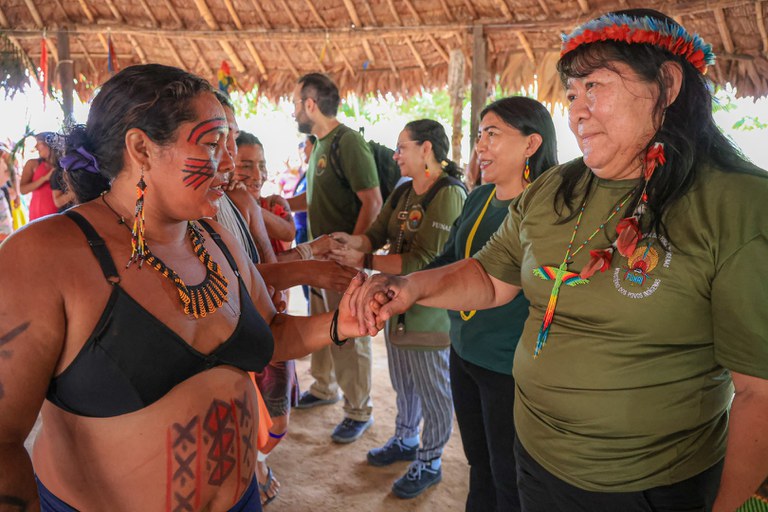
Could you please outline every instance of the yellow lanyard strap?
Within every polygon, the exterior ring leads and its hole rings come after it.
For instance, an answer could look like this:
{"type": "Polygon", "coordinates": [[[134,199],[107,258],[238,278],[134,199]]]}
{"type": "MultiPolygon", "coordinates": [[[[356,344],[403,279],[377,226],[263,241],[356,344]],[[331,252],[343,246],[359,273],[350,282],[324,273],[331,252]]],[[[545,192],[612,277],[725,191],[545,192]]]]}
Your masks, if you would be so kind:
{"type": "MultiPolygon", "coordinates": [[[[475,222],[468,236],[465,248],[465,253],[464,258],[466,259],[470,257],[472,242],[477,231],[491,201],[495,197],[496,187],[494,187],[489,196],[483,208],[475,222]]],[[[470,320],[476,313],[476,309],[468,312],[460,311],[461,318],[465,321],[470,320]]]]}

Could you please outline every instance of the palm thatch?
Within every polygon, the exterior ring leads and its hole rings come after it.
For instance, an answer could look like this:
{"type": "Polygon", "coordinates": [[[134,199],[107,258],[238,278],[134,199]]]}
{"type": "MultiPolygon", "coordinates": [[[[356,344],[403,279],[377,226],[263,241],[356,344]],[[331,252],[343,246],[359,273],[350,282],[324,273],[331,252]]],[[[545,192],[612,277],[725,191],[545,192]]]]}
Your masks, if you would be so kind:
{"type": "Polygon", "coordinates": [[[221,62],[227,60],[237,81],[246,91],[258,85],[259,93],[274,98],[290,93],[299,75],[318,70],[329,73],[346,93],[388,92],[408,96],[423,88],[446,87],[450,51],[461,50],[465,58],[465,81],[470,84],[474,27],[480,25],[487,44],[487,71],[510,91],[537,81],[540,100],[560,101],[562,92],[554,67],[558,54],[560,33],[605,11],[637,7],[658,8],[713,44],[719,60],[711,72],[715,82],[732,82],[740,95],[761,96],[768,93],[768,0],[701,0],[640,2],[633,0],[4,0],[0,4],[0,30],[34,63],[40,62],[41,38],[45,36],[52,59],[51,70],[60,63],[57,48],[60,30],[68,30],[77,91],[84,100],[107,76],[108,40],[112,42],[120,67],[153,61],[182,67],[214,81],[221,62]]]}

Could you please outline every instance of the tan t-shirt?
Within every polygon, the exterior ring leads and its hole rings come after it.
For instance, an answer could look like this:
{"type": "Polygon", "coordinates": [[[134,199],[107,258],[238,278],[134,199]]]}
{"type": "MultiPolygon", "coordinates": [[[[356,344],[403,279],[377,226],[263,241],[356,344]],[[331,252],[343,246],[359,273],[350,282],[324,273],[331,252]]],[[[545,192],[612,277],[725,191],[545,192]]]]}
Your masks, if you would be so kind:
{"type": "MultiPolygon", "coordinates": [[[[703,168],[692,190],[670,210],[667,226],[674,245],[665,247],[655,235],[644,238],[629,259],[615,253],[609,270],[592,276],[588,285],[562,286],[548,340],[536,361],[532,356],[553,283],[535,276],[532,271],[538,266],[560,266],[576,220],[557,225],[553,199],[562,179],[558,167],[537,180],[510,208],[510,216],[476,257],[491,276],[522,287],[532,306],[516,353],[513,372],[516,382],[515,422],[521,443],[539,463],[556,476],[584,490],[617,492],[634,491],[682,481],[712,466],[724,456],[727,426],[727,411],[733,390],[727,369],[768,379],[768,319],[764,312],[768,299],[768,279],[761,275],[762,262],[768,261],[768,210],[763,205],[768,193],[768,178],[703,168]]],[[[610,181],[595,179],[574,246],[578,247],[602,223],[624,194],[638,184],[638,180],[610,181]]],[[[576,256],[568,269],[578,273],[589,260],[589,250],[606,249],[616,236],[614,229],[623,211],[576,256]]],[[[584,194],[577,194],[576,207],[580,206],[584,194]]]]}

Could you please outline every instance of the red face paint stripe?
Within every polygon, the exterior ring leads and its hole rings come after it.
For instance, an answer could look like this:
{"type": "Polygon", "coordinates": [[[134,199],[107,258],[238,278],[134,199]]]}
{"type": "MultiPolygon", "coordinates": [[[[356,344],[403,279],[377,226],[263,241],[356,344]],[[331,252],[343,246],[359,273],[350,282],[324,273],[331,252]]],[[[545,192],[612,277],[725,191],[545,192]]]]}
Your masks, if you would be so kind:
{"type": "Polygon", "coordinates": [[[191,131],[187,141],[188,142],[198,143],[203,136],[208,133],[219,129],[226,126],[226,119],[222,118],[213,118],[202,122],[195,126],[191,131]]]}
{"type": "Polygon", "coordinates": [[[185,161],[185,168],[181,170],[185,174],[183,181],[187,186],[191,186],[196,190],[204,183],[213,177],[214,173],[212,164],[209,160],[193,158],[187,158],[185,161]]]}

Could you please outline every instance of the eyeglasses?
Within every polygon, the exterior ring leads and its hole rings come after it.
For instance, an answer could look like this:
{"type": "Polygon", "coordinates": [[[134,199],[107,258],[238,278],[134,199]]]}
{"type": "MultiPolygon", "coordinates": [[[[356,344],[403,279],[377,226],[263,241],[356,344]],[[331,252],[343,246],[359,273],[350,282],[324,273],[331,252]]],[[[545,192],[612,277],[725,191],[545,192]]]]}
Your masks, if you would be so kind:
{"type": "Polygon", "coordinates": [[[397,144],[394,151],[395,154],[402,154],[403,149],[409,144],[412,144],[421,145],[422,143],[418,141],[405,141],[397,144]]]}

